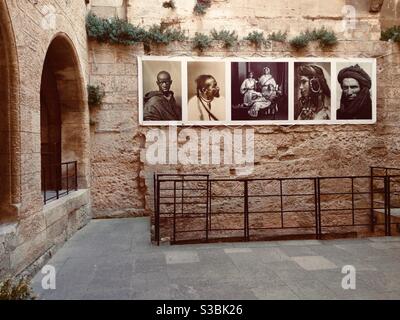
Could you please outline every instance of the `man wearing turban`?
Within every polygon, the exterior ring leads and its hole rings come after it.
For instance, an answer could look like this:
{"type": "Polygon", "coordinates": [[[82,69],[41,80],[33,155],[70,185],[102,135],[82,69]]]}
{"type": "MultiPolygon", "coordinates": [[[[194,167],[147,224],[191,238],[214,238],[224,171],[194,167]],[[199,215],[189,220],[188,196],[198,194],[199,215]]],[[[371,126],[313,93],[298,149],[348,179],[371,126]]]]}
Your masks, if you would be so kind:
{"type": "Polygon", "coordinates": [[[341,70],[338,75],[338,82],[340,83],[342,90],[342,94],[340,102],[340,109],[337,110],[337,120],[354,119],[372,119],[372,104],[370,90],[372,85],[370,76],[357,64],[341,70]]]}

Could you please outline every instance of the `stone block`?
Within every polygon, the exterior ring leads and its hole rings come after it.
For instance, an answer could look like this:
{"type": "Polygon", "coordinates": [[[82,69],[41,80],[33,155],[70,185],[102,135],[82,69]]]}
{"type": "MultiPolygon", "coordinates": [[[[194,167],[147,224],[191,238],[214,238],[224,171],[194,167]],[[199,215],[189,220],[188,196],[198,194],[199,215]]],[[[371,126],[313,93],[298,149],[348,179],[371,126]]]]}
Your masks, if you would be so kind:
{"type": "Polygon", "coordinates": [[[33,239],[38,234],[42,233],[46,228],[46,223],[43,215],[40,211],[39,213],[33,214],[26,218],[19,221],[17,229],[18,246],[24,243],[33,239]]]}
{"type": "Polygon", "coordinates": [[[64,243],[67,239],[68,238],[67,229],[68,222],[67,221],[67,216],[65,215],[51,225],[46,229],[46,235],[47,247],[51,247],[60,244],[64,243]]]}
{"type": "Polygon", "coordinates": [[[46,249],[46,232],[44,231],[34,236],[32,240],[26,242],[18,246],[11,254],[11,267],[14,273],[18,273],[20,272],[44,253],[46,249]]]}

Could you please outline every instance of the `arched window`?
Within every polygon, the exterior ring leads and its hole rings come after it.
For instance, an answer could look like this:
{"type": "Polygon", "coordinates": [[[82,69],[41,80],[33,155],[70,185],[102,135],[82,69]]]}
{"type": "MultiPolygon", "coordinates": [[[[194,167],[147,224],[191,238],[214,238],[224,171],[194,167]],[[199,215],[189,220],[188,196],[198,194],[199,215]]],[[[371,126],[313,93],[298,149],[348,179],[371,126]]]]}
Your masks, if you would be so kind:
{"type": "Polygon", "coordinates": [[[76,51],[70,39],[63,34],[59,34],[51,43],[47,52],[43,68],[40,93],[41,101],[41,151],[42,185],[45,202],[56,199],[77,189],[87,187],[89,128],[88,112],[84,98],[85,92],[76,51]]]}

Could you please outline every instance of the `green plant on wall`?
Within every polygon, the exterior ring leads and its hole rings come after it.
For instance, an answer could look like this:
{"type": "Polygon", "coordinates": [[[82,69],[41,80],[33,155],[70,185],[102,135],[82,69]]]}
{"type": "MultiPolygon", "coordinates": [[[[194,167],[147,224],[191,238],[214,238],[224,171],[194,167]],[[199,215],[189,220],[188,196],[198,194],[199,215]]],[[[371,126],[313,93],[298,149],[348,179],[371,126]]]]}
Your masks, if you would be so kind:
{"type": "Polygon", "coordinates": [[[249,41],[258,48],[259,48],[263,45],[265,45],[267,44],[267,40],[264,36],[264,33],[262,32],[255,31],[251,32],[243,39],[249,41]]]}
{"type": "Polygon", "coordinates": [[[88,94],[88,102],[89,106],[100,106],[102,103],[104,96],[105,98],[105,93],[100,87],[100,86],[89,85],[87,86],[88,94]]]}
{"type": "MultiPolygon", "coordinates": [[[[150,51],[150,44],[159,44],[166,45],[175,41],[182,42],[188,39],[184,32],[178,29],[172,28],[171,23],[162,22],[158,25],[154,24],[147,30],[141,27],[133,25],[124,20],[117,18],[103,19],[90,12],[87,16],[86,21],[86,28],[89,39],[115,44],[132,45],[138,43],[144,43],[146,53],[150,51]]],[[[324,27],[312,30],[308,30],[293,38],[289,41],[290,45],[296,49],[306,48],[311,41],[319,41],[320,47],[328,47],[336,45],[338,41],[336,34],[324,27]]],[[[193,48],[202,51],[211,46],[212,39],[224,42],[224,48],[228,49],[236,45],[238,41],[238,37],[236,31],[230,31],[226,30],[216,31],[214,28],[211,32],[211,38],[205,34],[197,33],[193,39],[193,48]]],[[[285,42],[287,38],[287,32],[280,31],[271,33],[266,39],[263,32],[251,31],[244,39],[249,41],[257,47],[260,47],[268,41],[274,41],[285,42]]],[[[382,32],[381,40],[392,41],[400,41],[400,25],[382,32]]],[[[211,6],[211,0],[196,0],[202,10],[211,6]]],[[[173,0],[162,3],[167,6],[175,5],[173,0]]]]}
{"type": "Polygon", "coordinates": [[[211,32],[211,36],[212,36],[214,40],[221,41],[224,43],[224,48],[230,48],[234,46],[238,41],[238,37],[235,31],[230,31],[226,30],[216,31],[214,28],[211,32]]]}
{"type": "Polygon", "coordinates": [[[139,42],[143,42],[145,40],[147,33],[143,28],[134,26],[126,21],[118,18],[103,19],[98,17],[92,13],[89,13],[86,19],[86,27],[87,33],[89,38],[101,42],[107,42],[115,44],[132,45],[139,42]]]}
{"type": "Polygon", "coordinates": [[[96,40],[100,42],[107,42],[109,39],[109,34],[108,36],[109,28],[109,24],[108,20],[99,18],[94,14],[90,12],[87,16],[86,19],[86,28],[87,34],[90,40],[91,39],[96,40]]]}
{"type": "Polygon", "coordinates": [[[163,2],[163,6],[164,8],[168,8],[174,10],[176,8],[174,0],[168,0],[170,1],[165,1],[163,2]]]}
{"type": "Polygon", "coordinates": [[[203,15],[206,13],[207,9],[211,7],[212,0],[197,0],[195,5],[193,11],[195,15],[203,15]]]}
{"type": "Polygon", "coordinates": [[[196,32],[194,37],[192,41],[193,41],[193,48],[199,50],[200,52],[204,52],[207,49],[211,47],[212,43],[212,39],[208,35],[196,32]]]}
{"type": "Polygon", "coordinates": [[[394,26],[390,28],[381,32],[381,40],[384,41],[400,42],[400,26],[394,26]]]}
{"type": "Polygon", "coordinates": [[[308,37],[303,33],[300,34],[300,35],[293,38],[289,41],[290,45],[296,49],[301,49],[307,47],[310,41],[308,37]]]}
{"type": "Polygon", "coordinates": [[[287,32],[277,31],[278,32],[273,32],[268,36],[268,40],[272,41],[281,42],[286,42],[287,38],[287,32]]]}
{"type": "Polygon", "coordinates": [[[177,41],[181,42],[187,40],[187,38],[184,32],[180,30],[176,29],[163,27],[160,23],[160,25],[153,24],[147,32],[146,38],[145,42],[149,43],[162,44],[166,45],[170,43],[170,42],[177,41]]]}
{"type": "Polygon", "coordinates": [[[328,30],[324,27],[319,28],[321,29],[315,29],[312,31],[307,31],[306,34],[310,39],[310,41],[319,41],[321,47],[327,47],[331,46],[336,45],[338,41],[337,37],[333,31],[328,30]]]}
{"type": "Polygon", "coordinates": [[[26,278],[22,278],[17,282],[11,279],[8,279],[0,283],[0,300],[35,300],[36,298],[30,285],[30,282],[26,278]]]}
{"type": "Polygon", "coordinates": [[[319,41],[320,47],[328,47],[336,45],[338,41],[336,34],[332,31],[328,30],[324,27],[319,28],[321,29],[307,30],[306,32],[302,32],[300,35],[293,38],[289,42],[294,48],[299,49],[304,48],[312,41],[319,41]]]}
{"type": "Polygon", "coordinates": [[[140,27],[136,27],[129,23],[125,21],[118,18],[111,18],[109,25],[109,37],[111,43],[116,43],[126,45],[132,45],[136,43],[141,42],[145,39],[146,35],[146,31],[140,27]]]}

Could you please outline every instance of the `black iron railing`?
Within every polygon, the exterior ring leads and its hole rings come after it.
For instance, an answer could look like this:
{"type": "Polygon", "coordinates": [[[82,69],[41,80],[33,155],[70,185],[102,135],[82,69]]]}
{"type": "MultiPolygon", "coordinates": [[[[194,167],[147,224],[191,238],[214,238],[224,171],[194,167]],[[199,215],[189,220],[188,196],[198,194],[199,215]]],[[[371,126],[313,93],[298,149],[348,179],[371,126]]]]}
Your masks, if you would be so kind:
{"type": "Polygon", "coordinates": [[[77,161],[70,162],[66,162],[59,164],[54,164],[47,167],[42,167],[42,185],[44,201],[45,205],[51,201],[59,199],[64,196],[68,195],[72,192],[78,190],[77,167],[77,161]]]}
{"type": "Polygon", "coordinates": [[[225,240],[238,240],[242,241],[283,238],[304,237],[322,239],[332,235],[336,237],[347,236],[355,236],[359,233],[382,235],[391,235],[393,226],[399,223],[391,220],[391,211],[394,206],[393,198],[400,194],[400,169],[392,168],[383,168],[385,172],[376,172],[381,167],[372,167],[370,176],[315,177],[309,178],[267,178],[245,179],[212,179],[207,175],[182,175],[168,174],[154,175],[155,240],[158,244],[162,238],[169,238],[171,243],[186,242],[205,242],[225,240]],[[377,215],[383,215],[383,221],[377,220],[377,215]]]}

